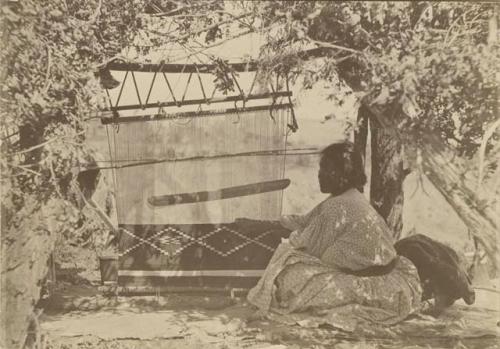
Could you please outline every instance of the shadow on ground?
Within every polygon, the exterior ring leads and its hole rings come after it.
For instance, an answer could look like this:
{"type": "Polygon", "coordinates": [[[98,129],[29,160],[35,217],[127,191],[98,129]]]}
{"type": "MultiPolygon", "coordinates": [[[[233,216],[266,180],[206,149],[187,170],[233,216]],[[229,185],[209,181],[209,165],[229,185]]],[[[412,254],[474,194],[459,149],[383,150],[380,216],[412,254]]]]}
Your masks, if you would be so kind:
{"type": "Polygon", "coordinates": [[[244,298],[232,298],[226,295],[178,294],[166,294],[159,296],[105,297],[98,292],[96,287],[85,285],[76,286],[67,285],[58,290],[44,304],[44,313],[41,317],[41,331],[47,348],[157,348],[225,348],[317,348],[385,348],[389,349],[404,348],[497,348],[500,336],[498,324],[500,320],[499,312],[495,310],[458,304],[449,309],[438,319],[421,315],[415,316],[396,326],[389,327],[361,326],[351,333],[333,328],[322,327],[310,328],[304,323],[299,324],[290,319],[277,316],[255,319],[253,308],[247,304],[244,298]]]}

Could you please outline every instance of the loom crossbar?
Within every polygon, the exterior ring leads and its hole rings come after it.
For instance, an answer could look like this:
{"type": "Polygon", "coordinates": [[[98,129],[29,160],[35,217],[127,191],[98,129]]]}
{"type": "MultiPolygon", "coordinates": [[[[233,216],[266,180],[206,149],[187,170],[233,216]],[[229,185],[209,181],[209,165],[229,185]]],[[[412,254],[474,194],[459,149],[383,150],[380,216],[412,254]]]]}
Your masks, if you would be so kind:
{"type": "Polygon", "coordinates": [[[112,124],[134,122],[154,121],[163,120],[168,120],[188,118],[210,116],[222,114],[230,114],[237,113],[235,114],[264,110],[274,110],[292,108],[292,104],[287,103],[270,106],[269,105],[240,108],[232,108],[220,110],[194,111],[174,113],[143,115],[122,117],[101,117],[101,123],[105,125],[108,124],[112,124]]]}
{"type": "Polygon", "coordinates": [[[187,193],[175,194],[159,196],[153,196],[148,199],[148,203],[154,206],[165,206],[201,202],[226,199],[230,198],[253,195],[267,192],[280,190],[284,189],[290,185],[290,179],[282,179],[278,180],[255,183],[245,185],[229,187],[213,191],[206,191],[187,193]]]}
{"type": "Polygon", "coordinates": [[[155,103],[115,106],[111,108],[106,108],[102,110],[106,111],[118,111],[140,109],[178,106],[193,105],[208,104],[230,102],[244,101],[261,99],[265,99],[271,97],[275,98],[282,97],[288,97],[292,95],[292,92],[288,91],[278,91],[278,92],[259,94],[244,96],[240,95],[224,97],[218,97],[214,98],[202,99],[185,100],[181,102],[176,100],[175,101],[155,103]]]}
{"type": "MultiPolygon", "coordinates": [[[[150,72],[177,73],[209,73],[213,71],[218,67],[214,64],[168,64],[138,63],[112,62],[107,65],[108,70],[123,71],[150,72]]],[[[258,66],[257,61],[252,61],[248,62],[241,62],[228,64],[235,72],[249,72],[256,71],[258,66]]]]}

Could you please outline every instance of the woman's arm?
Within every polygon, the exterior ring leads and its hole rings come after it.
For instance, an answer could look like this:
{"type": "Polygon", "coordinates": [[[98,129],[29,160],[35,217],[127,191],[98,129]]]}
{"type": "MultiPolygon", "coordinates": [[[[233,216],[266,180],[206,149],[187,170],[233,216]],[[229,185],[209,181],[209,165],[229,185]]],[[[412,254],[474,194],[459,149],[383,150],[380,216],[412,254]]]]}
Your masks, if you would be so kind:
{"type": "Polygon", "coordinates": [[[296,249],[302,249],[306,247],[306,241],[304,240],[303,231],[306,226],[306,216],[298,215],[283,215],[280,220],[281,225],[286,228],[292,230],[292,232],[288,238],[288,242],[296,249]]]}
{"type": "Polygon", "coordinates": [[[285,215],[280,218],[280,222],[282,226],[293,231],[298,230],[300,230],[304,228],[306,224],[306,220],[305,216],[292,214],[294,215],[285,215]]]}
{"type": "Polygon", "coordinates": [[[307,226],[309,221],[315,214],[318,210],[321,204],[320,204],[307,213],[302,215],[294,214],[281,216],[280,222],[282,226],[293,231],[294,230],[302,230],[307,226]]]}
{"type": "Polygon", "coordinates": [[[303,234],[302,236],[301,231],[297,231],[297,230],[291,233],[288,239],[288,242],[291,244],[293,248],[298,249],[305,249],[307,246],[307,244],[305,240],[303,234]]]}

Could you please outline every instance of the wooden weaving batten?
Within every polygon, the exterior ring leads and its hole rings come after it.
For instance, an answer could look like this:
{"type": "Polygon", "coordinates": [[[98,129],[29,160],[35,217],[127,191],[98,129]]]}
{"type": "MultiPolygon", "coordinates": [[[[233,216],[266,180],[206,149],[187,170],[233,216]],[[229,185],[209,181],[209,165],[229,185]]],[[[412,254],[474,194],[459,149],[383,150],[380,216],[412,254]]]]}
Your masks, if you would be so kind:
{"type": "Polygon", "coordinates": [[[153,196],[148,199],[148,203],[154,206],[165,206],[201,202],[226,199],[230,198],[253,195],[273,191],[282,190],[290,185],[290,179],[283,179],[281,180],[277,180],[250,184],[224,188],[213,191],[203,191],[199,192],[175,194],[160,196],[153,196]]]}

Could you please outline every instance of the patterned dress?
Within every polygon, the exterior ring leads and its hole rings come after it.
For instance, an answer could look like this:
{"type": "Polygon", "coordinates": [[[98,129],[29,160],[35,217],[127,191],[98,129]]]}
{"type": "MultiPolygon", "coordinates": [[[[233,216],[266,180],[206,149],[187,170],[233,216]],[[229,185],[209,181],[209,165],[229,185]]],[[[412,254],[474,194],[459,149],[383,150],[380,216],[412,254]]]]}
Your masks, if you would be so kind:
{"type": "Polygon", "coordinates": [[[390,325],[401,321],[410,314],[419,310],[422,291],[416,268],[409,260],[396,254],[390,229],[361,193],[355,189],[351,189],[338,196],[331,196],[316,207],[308,215],[297,217],[296,222],[297,230],[293,232],[288,240],[281,243],[276,250],[263,276],[255,287],[249,292],[248,301],[262,310],[280,314],[303,313],[309,311],[309,316],[321,314],[323,321],[342,328],[342,324],[355,322],[361,320],[390,325]],[[370,267],[387,265],[396,258],[395,268],[388,273],[380,276],[363,277],[344,272],[346,270],[358,271],[370,267]]]}

